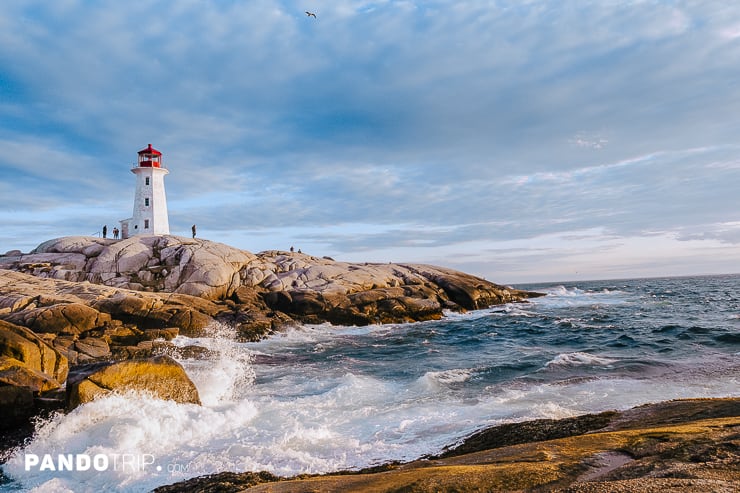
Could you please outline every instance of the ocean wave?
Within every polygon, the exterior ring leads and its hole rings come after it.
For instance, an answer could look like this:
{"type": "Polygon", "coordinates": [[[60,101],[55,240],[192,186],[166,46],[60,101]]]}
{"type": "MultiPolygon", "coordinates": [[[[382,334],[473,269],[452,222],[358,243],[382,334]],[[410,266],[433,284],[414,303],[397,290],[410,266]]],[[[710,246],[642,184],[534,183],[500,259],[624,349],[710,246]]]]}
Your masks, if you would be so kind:
{"type": "Polygon", "coordinates": [[[450,370],[426,372],[420,379],[435,384],[447,385],[465,382],[470,379],[474,372],[472,369],[450,369],[450,370]]]}
{"type": "Polygon", "coordinates": [[[407,388],[407,392],[415,399],[445,399],[451,395],[451,391],[458,390],[464,387],[474,374],[476,370],[470,369],[450,369],[439,371],[428,371],[421,376],[415,379],[407,388]]]}
{"type": "Polygon", "coordinates": [[[539,306],[551,308],[570,307],[585,306],[597,304],[602,305],[614,305],[626,303],[628,293],[622,290],[605,288],[597,290],[582,289],[577,287],[567,287],[563,285],[539,289],[547,295],[546,296],[529,300],[530,302],[539,306]]]}
{"type": "MultiPolygon", "coordinates": [[[[25,491],[68,491],[83,492],[148,490],[161,484],[179,479],[183,475],[172,475],[165,469],[168,464],[185,464],[198,457],[209,455],[211,446],[219,440],[235,436],[249,426],[257,414],[255,406],[249,401],[242,401],[225,408],[213,409],[193,404],[182,404],[157,399],[138,393],[112,394],[81,406],[66,415],[58,415],[40,426],[32,442],[20,449],[2,468],[11,477],[21,479],[25,491]],[[58,455],[107,456],[110,465],[105,471],[41,470],[25,471],[24,459],[27,454],[48,455],[56,459],[58,455]],[[141,468],[141,461],[134,464],[133,458],[157,461],[141,468]],[[121,462],[124,454],[133,460],[126,465],[121,462]]],[[[222,463],[212,463],[204,472],[217,472],[222,463]]],[[[229,467],[238,466],[237,457],[231,457],[229,467]]],[[[194,466],[188,476],[199,475],[194,466]]]]}
{"type": "Polygon", "coordinates": [[[571,353],[563,353],[559,354],[545,364],[545,367],[561,367],[586,366],[606,366],[618,361],[611,358],[596,356],[588,353],[580,352],[573,352],[571,353]]]}
{"type": "Polygon", "coordinates": [[[176,350],[172,355],[185,369],[191,379],[198,389],[201,400],[204,405],[213,405],[241,398],[250,386],[254,383],[256,376],[253,366],[254,355],[244,344],[237,341],[236,328],[220,323],[213,323],[207,329],[211,337],[197,338],[187,338],[180,336],[174,340],[175,345],[180,348],[195,344],[208,350],[208,356],[203,359],[182,358],[176,350]]]}

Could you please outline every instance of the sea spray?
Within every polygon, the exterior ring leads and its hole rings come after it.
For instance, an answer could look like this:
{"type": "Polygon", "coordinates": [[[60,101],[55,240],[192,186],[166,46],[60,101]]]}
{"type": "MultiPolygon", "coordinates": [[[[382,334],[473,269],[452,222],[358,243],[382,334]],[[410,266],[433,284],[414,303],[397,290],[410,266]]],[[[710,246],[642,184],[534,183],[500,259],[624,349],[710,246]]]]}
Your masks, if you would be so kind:
{"type": "Polygon", "coordinates": [[[232,401],[246,395],[255,378],[255,374],[252,365],[253,353],[247,349],[245,344],[237,341],[236,329],[224,323],[214,322],[206,330],[208,337],[193,339],[182,337],[177,337],[172,341],[176,348],[181,348],[194,345],[206,348],[209,356],[205,358],[183,358],[177,350],[171,351],[170,355],[183,365],[190,378],[196,384],[203,405],[211,406],[226,402],[232,401]]]}
{"type": "MultiPolygon", "coordinates": [[[[176,342],[203,346],[208,349],[208,359],[178,358],[199,390],[203,406],[177,404],[172,401],[162,401],[144,392],[126,392],[113,394],[81,406],[67,414],[59,413],[37,423],[35,436],[30,444],[16,451],[3,469],[14,481],[5,488],[34,488],[38,491],[123,491],[154,487],[174,480],[217,471],[214,467],[239,469],[253,465],[240,463],[237,457],[231,462],[214,460],[209,448],[215,442],[227,443],[244,431],[257,413],[251,401],[236,398],[244,394],[255,378],[250,363],[251,353],[239,347],[235,340],[235,331],[226,325],[215,323],[207,329],[213,337],[176,342]],[[55,461],[69,456],[80,459],[83,466],[86,458],[99,461],[99,467],[45,467],[40,458],[38,465],[29,469],[27,463],[37,457],[55,461]]],[[[176,351],[170,351],[174,357],[180,354],[176,351]]]]}

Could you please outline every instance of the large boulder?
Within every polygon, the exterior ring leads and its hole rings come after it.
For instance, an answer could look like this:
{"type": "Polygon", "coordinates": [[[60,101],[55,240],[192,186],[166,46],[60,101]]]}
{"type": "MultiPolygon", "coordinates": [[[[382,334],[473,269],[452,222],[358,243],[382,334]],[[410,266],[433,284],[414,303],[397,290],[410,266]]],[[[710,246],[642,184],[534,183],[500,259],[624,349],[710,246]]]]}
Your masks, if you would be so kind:
{"type": "Polygon", "coordinates": [[[92,331],[103,331],[112,325],[123,323],[136,325],[143,329],[177,327],[186,335],[202,335],[204,330],[225,307],[209,300],[184,294],[143,292],[117,288],[85,282],[74,282],[38,277],[15,271],[0,269],[0,319],[29,328],[36,332],[83,338],[92,331]]]}
{"type": "MultiPolygon", "coordinates": [[[[281,311],[302,322],[317,323],[328,321],[332,323],[363,325],[375,323],[394,323],[438,319],[442,317],[445,310],[460,311],[484,308],[496,304],[519,301],[538,294],[497,285],[480,278],[457,271],[422,264],[353,264],[296,253],[264,252],[258,255],[262,268],[250,267],[244,279],[256,282],[264,290],[263,299],[271,309],[281,311]]],[[[236,295],[241,297],[242,290],[237,290],[236,295]]]]}
{"type": "Polygon", "coordinates": [[[434,290],[422,287],[387,287],[367,290],[349,294],[334,292],[323,293],[314,291],[283,291],[266,293],[264,298],[269,306],[306,323],[320,323],[326,321],[337,324],[352,325],[365,325],[377,323],[394,323],[440,319],[446,306],[446,299],[434,290]]]}
{"type": "Polygon", "coordinates": [[[104,325],[111,321],[110,315],[99,311],[82,303],[62,303],[17,311],[4,318],[10,322],[27,327],[38,333],[79,334],[104,325]]]}
{"type": "Polygon", "coordinates": [[[33,393],[40,393],[59,388],[62,382],[58,381],[49,375],[33,368],[14,358],[6,356],[0,356],[0,385],[7,385],[26,388],[33,393]]]}
{"type": "Polygon", "coordinates": [[[530,293],[497,285],[475,276],[450,269],[427,265],[408,264],[403,266],[416,273],[443,290],[448,299],[466,310],[473,310],[485,308],[489,306],[511,302],[520,301],[529,297],[537,296],[537,293],[530,293]]]}
{"type": "Polygon", "coordinates": [[[42,277],[74,281],[86,281],[115,287],[145,291],[174,292],[215,300],[229,297],[241,284],[240,271],[256,257],[252,253],[212,241],[165,235],[149,236],[137,235],[124,240],[118,240],[76,236],[53,239],[43,243],[27,255],[17,254],[0,256],[0,268],[12,269],[42,277]]]}
{"type": "Polygon", "coordinates": [[[5,383],[22,384],[19,380],[17,383],[15,379],[28,377],[31,381],[31,376],[46,380],[44,384],[39,383],[34,390],[46,390],[58,386],[65,381],[68,373],[68,360],[61,353],[46,343],[29,329],[4,321],[0,319],[0,356],[5,358],[0,371],[0,379],[5,378],[5,383]]]}
{"type": "Polygon", "coordinates": [[[113,295],[93,301],[91,305],[97,310],[111,314],[115,318],[135,324],[144,329],[153,328],[164,328],[174,326],[180,328],[183,334],[192,336],[201,335],[204,329],[213,322],[213,316],[223,310],[211,302],[187,295],[177,295],[163,296],[150,293],[143,293],[126,290],[121,290],[113,295]]]}
{"type": "Polygon", "coordinates": [[[107,395],[113,392],[138,391],[148,392],[161,399],[185,403],[201,404],[197,389],[180,364],[170,357],[161,355],[151,358],[93,365],[82,367],[75,373],[70,376],[67,386],[68,408],[71,409],[98,397],[107,395]]]}
{"type": "Polygon", "coordinates": [[[42,393],[59,388],[66,378],[68,371],[68,360],[28,329],[0,320],[0,429],[8,429],[24,423],[38,411],[34,398],[42,393]]]}

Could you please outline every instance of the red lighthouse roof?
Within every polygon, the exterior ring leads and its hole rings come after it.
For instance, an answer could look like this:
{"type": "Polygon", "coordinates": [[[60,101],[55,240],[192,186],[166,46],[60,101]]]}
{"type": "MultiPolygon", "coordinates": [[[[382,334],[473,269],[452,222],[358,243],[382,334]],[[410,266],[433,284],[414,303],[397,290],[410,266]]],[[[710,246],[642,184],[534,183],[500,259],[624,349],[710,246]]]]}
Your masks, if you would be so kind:
{"type": "Polygon", "coordinates": [[[151,144],[150,145],[149,143],[147,148],[137,152],[139,153],[137,154],[144,154],[160,156],[163,154],[161,152],[153,148],[151,144]]]}

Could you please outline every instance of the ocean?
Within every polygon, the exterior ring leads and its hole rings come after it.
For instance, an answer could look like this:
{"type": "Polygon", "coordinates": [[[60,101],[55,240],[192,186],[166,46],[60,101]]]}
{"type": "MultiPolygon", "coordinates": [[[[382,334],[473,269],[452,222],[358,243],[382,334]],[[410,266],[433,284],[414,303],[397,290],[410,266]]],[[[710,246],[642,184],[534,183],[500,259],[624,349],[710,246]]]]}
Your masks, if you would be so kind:
{"type": "Polygon", "coordinates": [[[324,325],[294,327],[259,342],[237,342],[229,326],[213,327],[216,338],[175,338],[177,347],[198,346],[208,348],[206,359],[178,358],[199,389],[203,406],[179,404],[132,393],[104,398],[39,423],[34,438],[1,467],[4,475],[0,491],[75,492],[142,491],[197,476],[224,471],[268,471],[282,476],[368,467],[390,461],[407,461],[438,452],[480,429],[498,424],[540,418],[559,418],[678,398],[740,396],[740,275],[721,276],[581,282],[515,286],[548,294],[540,299],[461,314],[450,313],[443,320],[408,324],[347,327],[324,325]],[[59,455],[73,463],[60,463],[59,455]]]}

